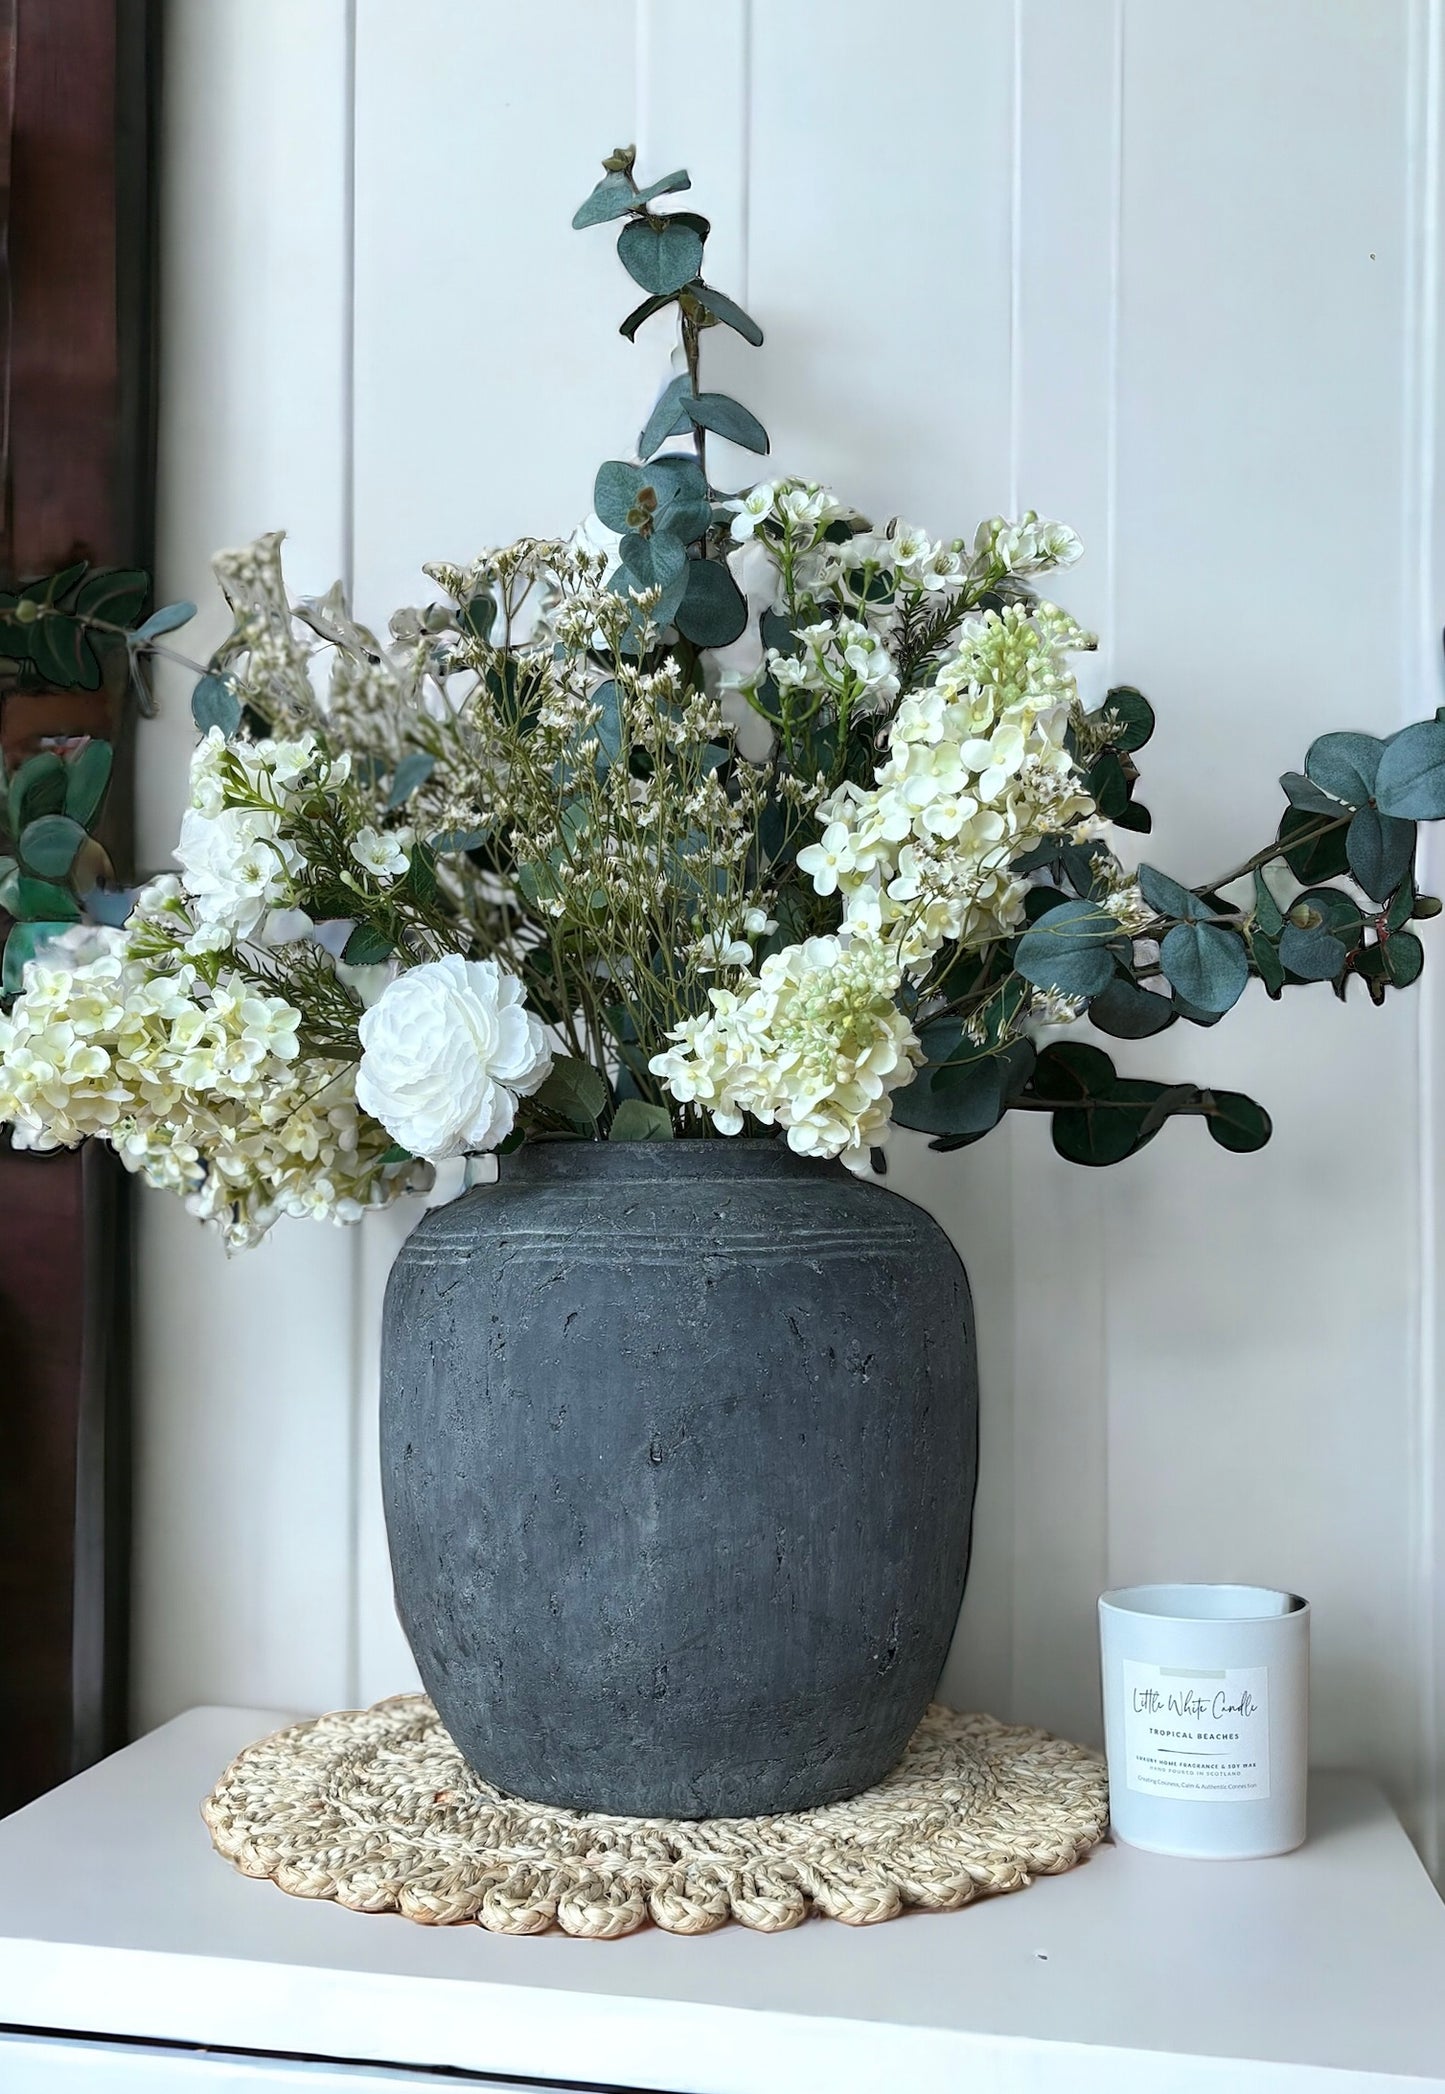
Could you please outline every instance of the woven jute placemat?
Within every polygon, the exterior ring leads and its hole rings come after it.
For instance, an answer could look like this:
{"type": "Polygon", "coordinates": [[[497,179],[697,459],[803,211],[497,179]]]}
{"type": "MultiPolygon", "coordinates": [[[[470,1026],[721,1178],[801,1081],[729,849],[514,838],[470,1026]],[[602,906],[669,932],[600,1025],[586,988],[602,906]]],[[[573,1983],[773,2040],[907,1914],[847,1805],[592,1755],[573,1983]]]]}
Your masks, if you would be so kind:
{"type": "Polygon", "coordinates": [[[808,1812],[752,1819],[658,1820],[566,1811],[502,1795],[470,1771],[425,1696],[410,1695],[292,1725],[241,1752],[201,1809],[216,1849],[245,1874],[270,1879],[291,1895],[329,1899],[363,1912],[396,1912],[429,1925],[468,1922],[502,1933],[536,1933],[555,1925],[573,1935],[609,1938],[629,1933],[651,1920],[671,1933],[702,1933],[732,1920],[763,1932],[790,1929],[814,1910],[856,1926],[891,1919],[910,1906],[943,1912],[1071,1868],[1101,1839],[1107,1825],[1107,1778],[1098,1756],[1041,1732],[932,1705],[895,1773],[864,1794],[808,1812]]]}

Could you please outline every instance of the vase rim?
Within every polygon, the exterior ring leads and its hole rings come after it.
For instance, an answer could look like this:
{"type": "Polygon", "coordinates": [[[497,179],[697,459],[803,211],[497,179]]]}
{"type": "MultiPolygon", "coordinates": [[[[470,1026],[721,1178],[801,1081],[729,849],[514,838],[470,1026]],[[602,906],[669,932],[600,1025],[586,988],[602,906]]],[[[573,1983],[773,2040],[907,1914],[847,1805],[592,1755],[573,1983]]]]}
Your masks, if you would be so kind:
{"type": "Polygon", "coordinates": [[[842,1174],[841,1164],[799,1155],[781,1138],[703,1137],[668,1141],[616,1142],[583,1139],[528,1142],[516,1151],[497,1160],[500,1181],[599,1178],[618,1180],[724,1179],[765,1175],[816,1176],[842,1174]]]}

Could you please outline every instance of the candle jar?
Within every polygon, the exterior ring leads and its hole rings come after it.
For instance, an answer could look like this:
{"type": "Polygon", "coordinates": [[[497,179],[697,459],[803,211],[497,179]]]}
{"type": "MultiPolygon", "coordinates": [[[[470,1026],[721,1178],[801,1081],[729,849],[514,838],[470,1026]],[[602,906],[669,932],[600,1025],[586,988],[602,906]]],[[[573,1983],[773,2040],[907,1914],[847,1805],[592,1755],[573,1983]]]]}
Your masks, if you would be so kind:
{"type": "Polygon", "coordinates": [[[1174,1856],[1207,1859],[1255,1858],[1288,1852],[1305,1839],[1308,1742],[1309,1604],[1295,1595],[1252,1586],[1160,1584],[1111,1590],[1099,1600],[1104,1714],[1113,1831],[1131,1845],[1174,1856]]]}

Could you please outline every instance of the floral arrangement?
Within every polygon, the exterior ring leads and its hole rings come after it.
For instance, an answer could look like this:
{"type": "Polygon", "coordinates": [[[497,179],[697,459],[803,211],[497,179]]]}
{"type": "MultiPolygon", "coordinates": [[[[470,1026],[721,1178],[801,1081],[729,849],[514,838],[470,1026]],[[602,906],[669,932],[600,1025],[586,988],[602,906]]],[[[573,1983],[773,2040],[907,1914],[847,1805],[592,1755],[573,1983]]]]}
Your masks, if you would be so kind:
{"type": "MultiPolygon", "coordinates": [[[[1256,976],[1270,997],[1307,982],[1362,983],[1376,1003],[1420,974],[1424,951],[1410,924],[1440,909],[1414,886],[1416,821],[1445,816],[1445,722],[1432,717],[1391,737],[1327,733],[1283,782],[1288,802],[1276,836],[1224,877],[1194,888],[1116,855],[1121,834],[1148,832],[1134,760],[1154,727],[1150,704],[1130,687],[1085,710],[1069,664],[1095,642],[1039,586],[1081,553],[1070,530],[1032,514],[940,540],[897,518],[876,526],[821,486],[786,476],[723,494],[709,472],[710,435],[764,455],[769,437],[745,406],[701,384],[702,338],[719,324],[757,345],[762,330],[701,275],[707,220],[657,202],[690,186],[684,171],[641,187],[630,150],[612,154],[576,225],[621,221],[617,253],[644,294],[623,334],[668,310],[681,326],[676,366],[629,460],[601,466],[590,521],[567,539],[531,539],[427,571],[436,599],[395,615],[385,643],[357,622],[340,594],[292,601],[274,534],[215,563],[234,627],[195,685],[199,734],[173,872],[117,905],[83,870],[102,778],[90,751],[35,756],[9,782],[7,1014],[0,1018],[0,1113],[17,1145],[50,1149],[94,1135],[244,1246],[284,1213],[351,1221],[444,1158],[540,1138],[647,1140],[776,1132],[800,1153],[867,1169],[895,1123],[927,1131],[942,1150],[980,1139],[1011,1109],[1048,1112],[1060,1154],[1096,1166],[1132,1155],[1172,1116],[1197,1115],[1226,1149],[1252,1151],[1270,1135],[1263,1108],[1236,1092],[1120,1076],[1107,1052],[1055,1030],[1078,1020],[1125,1040],[1218,1021],[1256,976]]],[[[45,590],[0,602],[13,652],[122,644],[137,667],[194,608],[170,605],[133,631],[45,590]]]]}

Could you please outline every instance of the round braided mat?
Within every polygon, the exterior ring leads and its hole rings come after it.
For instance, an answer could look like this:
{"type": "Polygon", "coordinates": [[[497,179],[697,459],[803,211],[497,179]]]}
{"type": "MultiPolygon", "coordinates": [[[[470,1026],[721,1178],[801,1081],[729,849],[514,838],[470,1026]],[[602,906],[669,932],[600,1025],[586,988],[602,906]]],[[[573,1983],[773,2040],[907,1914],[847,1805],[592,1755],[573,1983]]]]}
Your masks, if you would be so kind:
{"type": "Polygon", "coordinates": [[[871,1791],[809,1812],[751,1819],[659,1820],[573,1812],[506,1797],[470,1772],[425,1696],[407,1695],[290,1726],[240,1753],[201,1809],[216,1849],[246,1875],[269,1878],[290,1895],[333,1899],[357,1911],[396,1912],[424,1923],[474,1922],[499,1933],[534,1933],[556,1924],[570,1934],[606,1938],[630,1933],[650,1918],[671,1933],[702,1933],[733,1919],[762,1932],[791,1928],[816,1910],[854,1925],[892,1919],[908,1906],[951,1911],[981,1896],[1027,1887],[1033,1876],[1067,1871],[1102,1838],[1107,1822],[1107,1777],[1099,1757],[1041,1732],[931,1705],[897,1770],[871,1791]]]}

